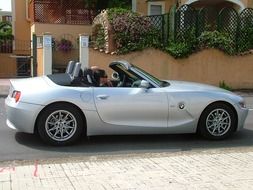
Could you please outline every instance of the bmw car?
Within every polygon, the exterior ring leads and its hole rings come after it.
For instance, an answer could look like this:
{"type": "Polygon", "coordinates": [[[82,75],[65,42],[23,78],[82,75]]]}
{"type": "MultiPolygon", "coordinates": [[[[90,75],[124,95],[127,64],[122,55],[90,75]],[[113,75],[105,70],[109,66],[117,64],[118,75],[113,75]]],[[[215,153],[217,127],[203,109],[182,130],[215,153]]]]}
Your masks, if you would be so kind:
{"type": "Polygon", "coordinates": [[[65,73],[48,75],[25,79],[16,79],[9,81],[11,82],[9,94],[5,101],[7,116],[7,125],[11,128],[21,132],[38,134],[43,141],[52,145],[66,145],[74,143],[85,136],[110,135],[153,134],[164,134],[197,133],[208,139],[217,140],[224,139],[243,128],[248,112],[244,102],[243,98],[229,91],[208,85],[190,82],[166,80],[161,80],[153,76],[142,69],[126,61],[114,61],[109,66],[113,71],[112,78],[110,78],[111,86],[99,86],[93,70],[89,68],[83,68],[81,64],[71,61],[68,65],[65,73]]]}

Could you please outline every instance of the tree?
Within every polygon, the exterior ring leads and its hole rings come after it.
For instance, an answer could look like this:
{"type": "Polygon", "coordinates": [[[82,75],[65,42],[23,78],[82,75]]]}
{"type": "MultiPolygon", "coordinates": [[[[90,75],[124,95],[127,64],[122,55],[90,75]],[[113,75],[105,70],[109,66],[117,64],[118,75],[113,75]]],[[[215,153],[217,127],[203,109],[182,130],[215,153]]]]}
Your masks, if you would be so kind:
{"type": "Polygon", "coordinates": [[[8,35],[12,35],[12,26],[10,22],[3,21],[1,22],[0,23],[0,34],[8,35]]]}

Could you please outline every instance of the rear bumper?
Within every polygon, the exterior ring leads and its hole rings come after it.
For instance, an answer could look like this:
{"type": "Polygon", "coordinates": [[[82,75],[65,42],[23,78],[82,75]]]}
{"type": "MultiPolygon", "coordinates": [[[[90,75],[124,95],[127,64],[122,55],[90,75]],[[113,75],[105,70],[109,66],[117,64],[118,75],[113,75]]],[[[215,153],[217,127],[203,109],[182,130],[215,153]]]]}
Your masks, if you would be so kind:
{"type": "Polygon", "coordinates": [[[13,98],[7,97],[5,100],[5,105],[7,116],[7,120],[6,122],[7,126],[18,131],[28,133],[34,133],[35,122],[38,114],[43,108],[43,106],[39,105],[32,104],[20,102],[16,103],[13,98]]]}

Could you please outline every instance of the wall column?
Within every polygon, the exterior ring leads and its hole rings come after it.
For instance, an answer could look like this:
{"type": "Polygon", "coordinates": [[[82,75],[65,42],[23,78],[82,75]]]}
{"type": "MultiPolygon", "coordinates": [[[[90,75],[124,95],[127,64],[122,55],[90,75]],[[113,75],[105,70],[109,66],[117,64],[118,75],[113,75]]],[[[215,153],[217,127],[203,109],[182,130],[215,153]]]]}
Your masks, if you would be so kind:
{"type": "Polygon", "coordinates": [[[85,67],[89,67],[89,36],[85,34],[80,34],[79,37],[79,62],[81,62],[81,68],[84,69],[85,67]]]}
{"type": "Polygon", "coordinates": [[[47,33],[43,34],[43,68],[42,66],[43,73],[41,74],[45,75],[52,74],[52,35],[50,33],[47,33]]]}
{"type": "Polygon", "coordinates": [[[132,0],[132,10],[133,12],[137,12],[137,1],[136,0],[132,0]]]}

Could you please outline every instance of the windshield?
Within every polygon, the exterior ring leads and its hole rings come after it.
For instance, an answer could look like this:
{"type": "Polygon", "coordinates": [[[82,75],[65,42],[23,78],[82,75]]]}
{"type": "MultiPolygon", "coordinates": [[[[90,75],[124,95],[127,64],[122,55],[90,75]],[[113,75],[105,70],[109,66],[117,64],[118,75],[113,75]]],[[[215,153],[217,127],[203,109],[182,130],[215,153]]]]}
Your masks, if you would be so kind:
{"type": "Polygon", "coordinates": [[[136,66],[131,66],[133,67],[139,72],[147,78],[152,81],[157,85],[160,87],[164,87],[169,85],[169,83],[165,81],[161,81],[161,80],[153,76],[140,68],[136,66]]]}

